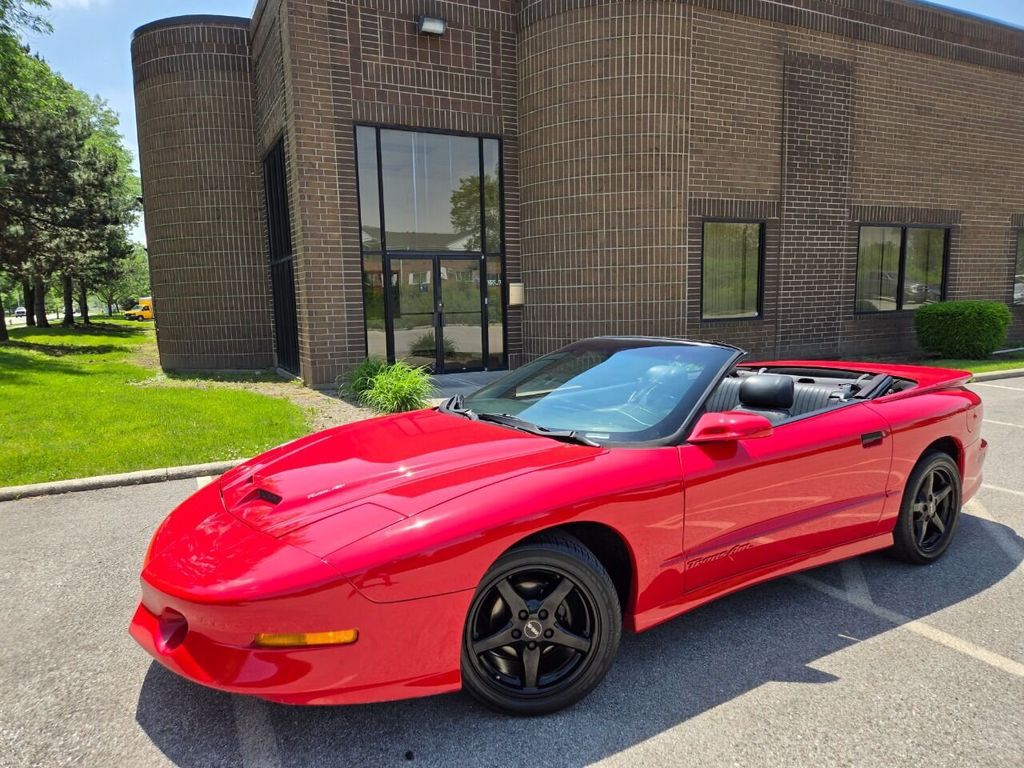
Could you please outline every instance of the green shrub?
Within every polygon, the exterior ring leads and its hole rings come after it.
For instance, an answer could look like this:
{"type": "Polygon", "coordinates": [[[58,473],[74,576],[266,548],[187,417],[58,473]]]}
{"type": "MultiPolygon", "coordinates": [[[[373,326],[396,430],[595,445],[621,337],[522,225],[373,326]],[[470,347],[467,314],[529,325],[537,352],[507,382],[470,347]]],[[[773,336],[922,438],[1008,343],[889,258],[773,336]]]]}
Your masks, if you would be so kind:
{"type": "Polygon", "coordinates": [[[359,399],[370,386],[375,376],[388,367],[386,360],[375,358],[369,358],[361,363],[349,373],[343,382],[339,382],[339,389],[341,394],[348,395],[359,399]]]}
{"type": "Polygon", "coordinates": [[[926,305],[917,310],[915,316],[915,327],[920,346],[926,351],[936,353],[946,358],[963,359],[985,359],[1005,343],[1011,316],[1008,308],[1004,303],[985,301],[955,301],[926,305]]]}
{"type": "Polygon", "coordinates": [[[361,404],[381,413],[396,413],[417,410],[429,406],[428,399],[433,392],[430,376],[426,369],[421,367],[413,367],[403,361],[399,361],[392,365],[387,366],[372,378],[369,385],[359,397],[361,404]]]}

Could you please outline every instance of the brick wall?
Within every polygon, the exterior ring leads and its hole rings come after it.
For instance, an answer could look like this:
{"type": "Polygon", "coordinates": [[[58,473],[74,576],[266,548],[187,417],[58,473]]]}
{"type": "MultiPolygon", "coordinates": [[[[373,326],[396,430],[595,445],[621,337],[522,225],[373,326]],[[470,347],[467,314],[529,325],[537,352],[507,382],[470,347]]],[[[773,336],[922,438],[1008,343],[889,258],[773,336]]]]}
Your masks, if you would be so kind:
{"type": "Polygon", "coordinates": [[[682,335],[685,329],[686,189],[686,86],[688,54],[688,10],[683,4],[667,2],[629,2],[583,8],[530,21],[534,5],[524,7],[520,49],[523,264],[526,285],[525,350],[528,357],[547,352],[572,340],[598,334],[643,334],[682,335]]]}
{"type": "MultiPolygon", "coordinates": [[[[1016,239],[1011,217],[1024,206],[1024,158],[1014,147],[1024,123],[1024,104],[1004,96],[1024,86],[1024,33],[918,4],[880,0],[840,5],[823,0],[787,3],[723,0],[660,3],[557,0],[524,3],[520,18],[523,29],[524,249],[528,287],[527,350],[546,351],[564,340],[613,330],[716,339],[739,344],[758,356],[904,354],[915,351],[912,311],[859,316],[854,310],[858,228],[861,222],[948,225],[952,229],[948,297],[1010,299],[1016,239]],[[685,269],[674,259],[661,260],[661,279],[674,286],[666,301],[685,308],[682,331],[678,316],[655,313],[665,303],[654,285],[634,299],[643,305],[624,311],[580,279],[602,263],[615,292],[621,282],[612,226],[589,227],[594,188],[615,193],[600,200],[602,213],[630,206],[631,187],[621,187],[591,135],[606,130],[578,101],[609,102],[628,90],[638,112],[650,117],[663,112],[657,94],[645,94],[642,76],[654,80],[664,71],[676,76],[673,108],[684,117],[678,136],[684,147],[681,169],[662,146],[657,159],[686,195],[685,269]],[[766,235],[763,315],[755,320],[701,321],[701,233],[705,219],[730,218],[764,220],[766,235]],[[667,6],[685,10],[689,21],[662,62],[645,57],[619,73],[605,56],[628,57],[625,41],[635,32],[623,19],[633,14],[673,13],[667,6]],[[534,142],[561,163],[532,187],[534,142]],[[539,209],[552,219],[551,234],[543,232],[531,206],[537,190],[539,209]],[[606,69],[592,79],[594,51],[606,69]],[[601,30],[593,42],[579,37],[587,29],[601,30]],[[572,254],[576,242],[586,243],[588,256],[572,254]],[[553,92],[552,103],[530,106],[553,92]],[[542,40],[533,55],[533,35],[542,40]],[[575,138],[554,136],[559,128],[575,138]],[[574,76],[585,86],[574,91],[574,76]]],[[[678,207],[666,202],[655,226],[678,227],[678,207]]],[[[1024,308],[1015,308],[1011,341],[1024,341],[1024,308]]],[[[622,136],[623,155],[637,150],[622,136]]],[[[669,234],[646,232],[648,243],[669,234]]]]}
{"type": "Polygon", "coordinates": [[[161,363],[165,369],[247,369],[271,367],[273,360],[267,281],[260,228],[261,186],[254,146],[249,49],[246,20],[220,17],[195,17],[142,27],[133,39],[132,49],[148,243],[161,363]]]}
{"type": "MultiPolygon", "coordinates": [[[[403,0],[366,0],[356,3],[333,0],[267,0],[258,7],[252,25],[260,148],[264,152],[285,131],[298,298],[301,375],[312,386],[324,386],[365,357],[354,125],[367,123],[501,136],[504,140],[507,274],[509,281],[520,280],[518,197],[518,138],[516,100],[516,44],[512,3],[503,0],[445,7],[448,33],[439,39],[418,35],[414,25],[420,4],[403,0]]],[[[522,340],[518,309],[508,312],[510,356],[521,362],[522,340]]]]}
{"type": "MultiPolygon", "coordinates": [[[[903,0],[625,0],[262,0],[245,39],[235,21],[208,55],[185,59],[226,24],[177,24],[175,34],[148,48],[136,43],[143,161],[165,361],[219,362],[265,362],[269,335],[264,308],[251,329],[259,344],[232,327],[221,337],[243,339],[207,355],[208,333],[195,335],[187,320],[223,289],[212,279],[197,293],[182,269],[217,270],[218,261],[196,253],[246,252],[246,269],[224,274],[246,285],[238,294],[266,307],[259,187],[245,172],[231,176],[231,249],[213,233],[203,249],[172,243],[207,226],[193,200],[209,201],[210,160],[237,151],[239,168],[261,157],[282,134],[286,141],[297,282],[302,375],[309,384],[324,385],[364,355],[353,125],[363,123],[500,136],[504,139],[507,278],[527,282],[527,307],[507,313],[512,366],[579,337],[607,333],[685,336],[733,341],[759,356],[903,354],[915,348],[912,312],[859,315],[854,312],[858,228],[861,223],[944,224],[952,228],[949,298],[1011,298],[1016,228],[1024,215],[1024,156],[1019,151],[1024,102],[1012,97],[1024,84],[1024,32],[903,0]],[[763,313],[756,319],[709,322],[700,318],[702,224],[725,217],[765,222],[763,313]],[[199,125],[188,93],[198,85],[212,93],[217,130],[190,134],[199,125]],[[440,39],[415,34],[415,17],[425,11],[448,19],[448,33],[440,39]],[[169,139],[191,166],[166,168],[151,159],[169,139]],[[178,61],[174,75],[160,76],[151,60],[178,61]]],[[[1013,340],[1024,342],[1024,308],[1014,308],[1013,340]]],[[[212,313],[199,327],[221,326],[212,313]]]]}

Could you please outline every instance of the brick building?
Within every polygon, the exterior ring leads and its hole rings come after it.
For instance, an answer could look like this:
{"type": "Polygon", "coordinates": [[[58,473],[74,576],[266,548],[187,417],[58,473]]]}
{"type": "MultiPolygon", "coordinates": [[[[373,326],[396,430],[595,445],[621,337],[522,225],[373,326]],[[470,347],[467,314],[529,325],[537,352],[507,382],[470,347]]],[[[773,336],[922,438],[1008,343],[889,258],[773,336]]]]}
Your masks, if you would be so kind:
{"type": "Polygon", "coordinates": [[[913,351],[913,311],[925,302],[964,298],[1002,300],[1014,308],[1013,340],[1024,343],[1024,271],[1024,31],[907,0],[261,0],[252,19],[206,16],[161,20],[136,31],[133,48],[146,217],[162,365],[170,369],[250,369],[277,365],[320,387],[368,354],[411,359],[447,371],[513,366],[579,337],[608,333],[710,338],[738,343],[757,356],[898,354],[913,351]]]}

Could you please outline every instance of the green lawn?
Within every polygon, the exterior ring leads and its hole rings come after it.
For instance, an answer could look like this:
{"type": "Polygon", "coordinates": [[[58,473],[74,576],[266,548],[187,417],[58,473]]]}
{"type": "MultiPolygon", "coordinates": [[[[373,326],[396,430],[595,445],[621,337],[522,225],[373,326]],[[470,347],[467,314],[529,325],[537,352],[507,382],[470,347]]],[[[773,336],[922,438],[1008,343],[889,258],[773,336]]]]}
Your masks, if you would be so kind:
{"type": "Polygon", "coordinates": [[[988,359],[978,360],[934,359],[922,360],[920,364],[931,366],[967,370],[977,373],[1024,368],[1024,354],[1018,353],[1009,353],[1011,354],[998,355],[988,359]]]}
{"type": "Polygon", "coordinates": [[[152,353],[154,342],[152,324],[105,320],[91,328],[11,329],[12,342],[0,346],[0,486],[15,485],[246,457],[308,432],[307,418],[302,409],[285,400],[227,388],[197,389],[152,385],[157,372],[134,363],[136,355],[152,353]]]}

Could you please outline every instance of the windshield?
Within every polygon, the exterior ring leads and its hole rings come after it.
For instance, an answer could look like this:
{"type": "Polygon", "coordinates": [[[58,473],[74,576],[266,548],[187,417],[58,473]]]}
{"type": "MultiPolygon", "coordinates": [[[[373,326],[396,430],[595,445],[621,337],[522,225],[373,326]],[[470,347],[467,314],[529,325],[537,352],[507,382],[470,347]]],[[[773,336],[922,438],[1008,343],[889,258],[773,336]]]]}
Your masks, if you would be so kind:
{"type": "Polygon", "coordinates": [[[507,414],[551,430],[571,430],[590,440],[616,442],[644,442],[672,436],[689,418],[706,390],[739,355],[737,350],[720,346],[635,339],[597,339],[581,342],[541,358],[496,381],[465,399],[465,407],[478,414],[507,414]]]}

